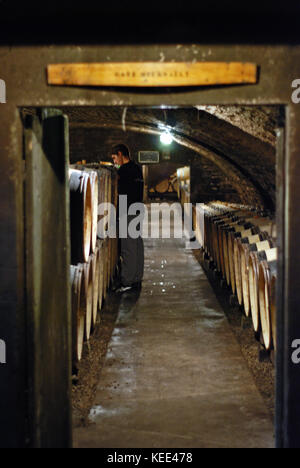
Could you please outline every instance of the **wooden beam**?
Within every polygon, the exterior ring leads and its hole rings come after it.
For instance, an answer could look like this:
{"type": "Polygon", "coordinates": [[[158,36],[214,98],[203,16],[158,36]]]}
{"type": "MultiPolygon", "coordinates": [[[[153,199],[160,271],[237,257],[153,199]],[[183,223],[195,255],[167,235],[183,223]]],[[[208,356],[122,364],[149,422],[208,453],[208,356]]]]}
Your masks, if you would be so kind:
{"type": "Polygon", "coordinates": [[[48,84],[53,85],[88,86],[107,86],[130,87],[165,87],[188,86],[227,85],[233,84],[257,83],[257,65],[252,63],[230,62],[200,62],[196,63],[180,62],[174,63],[149,62],[137,63],[128,63],[84,63],[50,64],[47,68],[47,72],[48,84]]]}

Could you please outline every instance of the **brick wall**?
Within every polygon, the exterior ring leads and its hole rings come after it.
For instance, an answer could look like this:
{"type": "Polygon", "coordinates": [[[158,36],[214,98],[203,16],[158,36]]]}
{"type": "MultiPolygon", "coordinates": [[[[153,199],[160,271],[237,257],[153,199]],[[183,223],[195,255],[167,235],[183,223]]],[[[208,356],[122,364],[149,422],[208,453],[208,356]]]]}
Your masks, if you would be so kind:
{"type": "MultiPolygon", "coordinates": [[[[163,162],[181,166],[192,165],[192,180],[191,195],[193,201],[209,201],[217,198],[222,200],[255,204],[255,192],[249,190],[249,185],[254,186],[257,192],[262,196],[266,209],[275,210],[276,201],[275,168],[276,153],[274,143],[274,138],[278,112],[277,108],[271,112],[261,109],[236,107],[231,106],[228,111],[218,108],[217,116],[197,108],[164,110],[147,108],[127,108],[126,119],[122,119],[125,111],[118,107],[64,110],[70,115],[70,155],[72,163],[84,159],[88,162],[109,161],[111,147],[117,143],[126,143],[131,150],[133,159],[137,160],[139,150],[152,150],[159,151],[163,162]],[[157,129],[161,123],[166,124],[186,140],[199,145],[199,152],[173,142],[168,148],[162,146],[158,136],[129,131],[125,126],[138,125],[143,128],[157,129]],[[201,147],[206,148],[240,171],[240,179],[234,184],[230,174],[201,155],[201,147]],[[120,128],[103,128],[103,124],[107,125],[116,123],[120,128]]],[[[167,167],[160,166],[162,170],[157,172],[158,183],[167,167]]]]}

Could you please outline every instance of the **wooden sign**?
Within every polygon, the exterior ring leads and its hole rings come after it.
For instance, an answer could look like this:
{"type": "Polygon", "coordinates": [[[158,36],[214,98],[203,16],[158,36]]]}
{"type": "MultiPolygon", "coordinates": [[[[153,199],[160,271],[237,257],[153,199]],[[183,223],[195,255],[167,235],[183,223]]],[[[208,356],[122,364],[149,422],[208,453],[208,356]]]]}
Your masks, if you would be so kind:
{"type": "Polygon", "coordinates": [[[156,164],[160,162],[160,155],[158,151],[139,151],[138,154],[138,162],[141,164],[156,164]]]}
{"type": "Polygon", "coordinates": [[[230,62],[200,62],[196,63],[180,62],[174,62],[164,63],[160,62],[122,63],[84,63],[52,64],[47,66],[48,84],[55,85],[88,86],[145,87],[199,86],[253,83],[257,83],[257,66],[252,63],[230,62]]]}

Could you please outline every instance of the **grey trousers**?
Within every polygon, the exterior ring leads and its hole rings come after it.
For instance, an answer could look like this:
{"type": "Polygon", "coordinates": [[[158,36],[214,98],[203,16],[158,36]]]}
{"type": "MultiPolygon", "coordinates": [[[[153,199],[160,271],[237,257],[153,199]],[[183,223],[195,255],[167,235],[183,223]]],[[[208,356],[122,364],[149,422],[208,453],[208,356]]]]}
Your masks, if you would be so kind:
{"type": "MultiPolygon", "coordinates": [[[[141,236],[137,238],[131,238],[128,234],[128,238],[120,238],[120,246],[121,250],[120,252],[122,260],[121,267],[121,281],[124,286],[128,286],[134,283],[142,281],[144,272],[144,244],[143,239],[141,236]]],[[[129,222],[134,218],[129,215],[128,222],[129,222]]]]}

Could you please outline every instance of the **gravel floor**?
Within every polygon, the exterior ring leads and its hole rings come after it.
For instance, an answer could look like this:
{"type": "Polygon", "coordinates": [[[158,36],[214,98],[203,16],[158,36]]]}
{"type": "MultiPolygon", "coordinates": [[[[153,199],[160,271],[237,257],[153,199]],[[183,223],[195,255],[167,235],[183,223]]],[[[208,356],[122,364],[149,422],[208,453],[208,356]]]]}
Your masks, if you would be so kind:
{"type": "Polygon", "coordinates": [[[73,426],[78,427],[88,425],[88,416],[94,400],[106,354],[108,345],[112,334],[117,316],[118,307],[116,307],[116,299],[115,294],[107,297],[94,331],[90,338],[89,345],[85,344],[82,359],[79,364],[77,378],[73,380],[72,394],[73,416],[73,426]]]}

